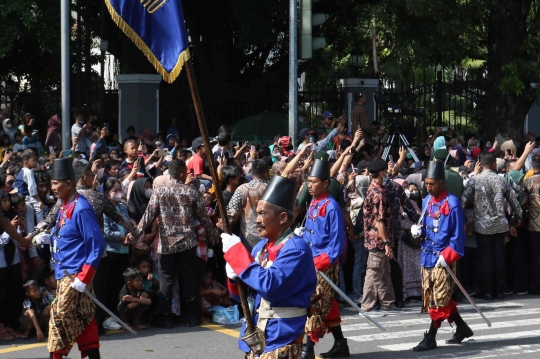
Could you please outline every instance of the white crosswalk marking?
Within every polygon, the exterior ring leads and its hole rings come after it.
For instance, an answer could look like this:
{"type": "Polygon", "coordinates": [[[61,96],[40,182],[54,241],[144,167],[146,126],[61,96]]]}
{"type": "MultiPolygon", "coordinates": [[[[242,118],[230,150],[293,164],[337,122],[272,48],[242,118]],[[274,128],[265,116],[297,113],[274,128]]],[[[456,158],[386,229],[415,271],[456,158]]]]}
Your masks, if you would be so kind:
{"type": "MultiPolygon", "coordinates": [[[[352,336],[348,336],[348,339],[361,342],[376,340],[383,340],[399,338],[414,337],[421,337],[424,332],[426,331],[427,327],[426,328],[417,330],[410,330],[398,332],[392,332],[370,335],[352,336]]],[[[536,325],[540,324],[540,318],[535,319],[528,319],[512,321],[505,321],[492,323],[491,329],[509,328],[527,325],[536,325]]],[[[489,329],[485,323],[469,325],[473,331],[477,331],[487,329],[489,329]]],[[[449,333],[453,334],[455,329],[445,325],[438,330],[438,334],[449,333]]]]}
{"type": "MultiPolygon", "coordinates": [[[[462,347],[476,344],[501,340],[521,339],[528,338],[533,338],[540,337],[540,330],[529,330],[531,331],[513,332],[479,336],[475,336],[469,340],[462,341],[462,347]]],[[[398,351],[409,350],[418,344],[418,340],[417,342],[395,344],[393,345],[383,345],[378,347],[381,348],[392,351],[398,351]]],[[[452,346],[457,347],[454,345],[446,344],[445,341],[439,340],[437,343],[438,347],[452,346]]]]}
{"type": "Polygon", "coordinates": [[[493,358],[502,356],[523,357],[540,357],[540,338],[540,307],[515,301],[495,301],[491,302],[479,301],[478,305],[493,325],[489,328],[471,304],[464,304],[458,307],[462,317],[476,334],[472,337],[464,340],[461,345],[449,345],[444,342],[453,336],[456,326],[450,327],[446,321],[438,331],[437,342],[439,350],[417,353],[413,353],[411,349],[421,341],[430,324],[430,316],[426,313],[420,313],[420,306],[417,302],[407,306],[402,313],[387,313],[383,316],[373,317],[387,328],[388,332],[383,332],[355,312],[353,308],[342,308],[342,329],[351,346],[359,345],[365,347],[376,348],[374,357],[429,359],[450,358],[493,358]]]}
{"type": "MultiPolygon", "coordinates": [[[[540,308],[535,308],[531,309],[524,309],[495,312],[488,312],[484,313],[489,320],[499,318],[523,315],[527,315],[531,316],[540,314],[540,308]]],[[[426,313],[416,319],[398,320],[385,323],[386,328],[397,327],[399,328],[417,325],[429,325],[430,321],[428,314],[426,313]]],[[[359,323],[357,324],[342,324],[342,331],[368,330],[374,328],[374,325],[367,323],[359,323]]],[[[476,311],[473,313],[461,313],[462,318],[466,321],[482,320],[481,316],[476,311]]],[[[358,317],[353,318],[358,320],[358,317]]],[[[345,322],[345,317],[343,319],[345,322]]]]}

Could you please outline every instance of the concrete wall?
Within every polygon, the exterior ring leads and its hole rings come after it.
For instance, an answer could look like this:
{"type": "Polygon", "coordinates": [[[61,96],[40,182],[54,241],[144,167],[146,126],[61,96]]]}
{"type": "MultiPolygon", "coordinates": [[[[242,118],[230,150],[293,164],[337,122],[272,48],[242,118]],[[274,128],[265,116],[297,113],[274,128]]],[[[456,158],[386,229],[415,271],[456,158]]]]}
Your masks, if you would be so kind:
{"type": "Polygon", "coordinates": [[[155,133],[159,132],[159,87],[161,80],[161,75],[145,74],[131,74],[127,75],[116,75],[119,89],[119,101],[118,128],[119,134],[122,140],[127,137],[126,129],[130,126],[134,126],[137,134],[142,133],[144,129],[149,128],[155,133]]]}
{"type": "MultiPolygon", "coordinates": [[[[368,114],[368,117],[371,122],[375,121],[376,115],[376,104],[373,96],[377,89],[378,83],[378,79],[367,79],[350,78],[346,79],[340,79],[335,82],[339,92],[342,91],[342,101],[344,101],[344,106],[343,108],[347,110],[347,115],[349,123],[348,127],[350,132],[354,133],[354,129],[351,128],[351,119],[350,114],[355,105],[353,93],[357,91],[362,91],[366,97],[366,103],[365,108],[368,114]]],[[[334,114],[339,117],[342,114],[334,114]]]]}

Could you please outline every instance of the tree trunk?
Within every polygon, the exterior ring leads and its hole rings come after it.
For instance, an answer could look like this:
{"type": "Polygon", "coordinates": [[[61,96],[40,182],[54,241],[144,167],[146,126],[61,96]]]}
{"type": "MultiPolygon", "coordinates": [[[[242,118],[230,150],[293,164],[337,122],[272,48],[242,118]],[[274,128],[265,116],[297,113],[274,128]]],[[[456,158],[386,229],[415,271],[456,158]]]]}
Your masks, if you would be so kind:
{"type": "Polygon", "coordinates": [[[487,80],[485,98],[482,104],[482,112],[481,127],[484,140],[492,141],[497,134],[501,134],[517,141],[522,140],[525,117],[534,101],[534,92],[530,85],[530,80],[522,75],[521,81],[526,85],[522,94],[510,93],[505,93],[501,90],[500,85],[504,77],[503,66],[528,57],[523,49],[527,36],[527,18],[531,4],[531,0],[495,0],[489,12],[487,45],[488,49],[487,66],[487,80]]]}

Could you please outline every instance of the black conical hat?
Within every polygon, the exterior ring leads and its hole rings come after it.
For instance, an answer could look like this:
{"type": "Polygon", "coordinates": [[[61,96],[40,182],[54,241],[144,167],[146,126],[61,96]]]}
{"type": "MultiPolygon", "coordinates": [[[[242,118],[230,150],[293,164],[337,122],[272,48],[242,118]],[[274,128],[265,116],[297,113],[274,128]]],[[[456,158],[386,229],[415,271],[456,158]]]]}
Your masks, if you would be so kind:
{"type": "Polygon", "coordinates": [[[315,161],[313,165],[309,174],[310,177],[315,177],[319,178],[324,181],[325,180],[329,180],[330,178],[330,162],[325,160],[315,159],[315,161]]]}
{"type": "Polygon", "coordinates": [[[74,173],[71,159],[63,158],[65,159],[55,159],[53,162],[52,167],[51,180],[74,180],[74,173]]]}
{"type": "Polygon", "coordinates": [[[428,178],[440,180],[446,180],[445,169],[444,163],[441,161],[442,162],[436,161],[438,162],[429,162],[427,169],[425,178],[428,178]]]}
{"type": "Polygon", "coordinates": [[[289,211],[293,212],[296,196],[296,182],[290,179],[283,177],[275,175],[268,184],[260,200],[266,201],[273,204],[283,208],[289,211]]]}

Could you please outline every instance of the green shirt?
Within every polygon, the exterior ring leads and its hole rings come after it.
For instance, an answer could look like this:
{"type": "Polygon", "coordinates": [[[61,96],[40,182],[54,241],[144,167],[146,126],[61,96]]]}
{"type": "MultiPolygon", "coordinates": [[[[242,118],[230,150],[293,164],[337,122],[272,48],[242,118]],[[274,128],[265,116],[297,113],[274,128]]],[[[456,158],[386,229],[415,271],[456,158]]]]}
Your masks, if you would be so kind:
{"type": "MultiPolygon", "coordinates": [[[[335,179],[331,177],[329,185],[327,188],[328,193],[336,200],[341,208],[343,208],[347,205],[344,199],[344,193],[341,184],[335,179]]],[[[312,198],[309,194],[308,190],[307,181],[305,181],[296,199],[296,205],[306,208],[308,207],[312,198]]]]}
{"type": "Polygon", "coordinates": [[[446,181],[446,185],[445,187],[448,192],[453,195],[460,199],[463,191],[463,180],[461,176],[455,171],[451,170],[449,166],[445,166],[446,181]]]}

